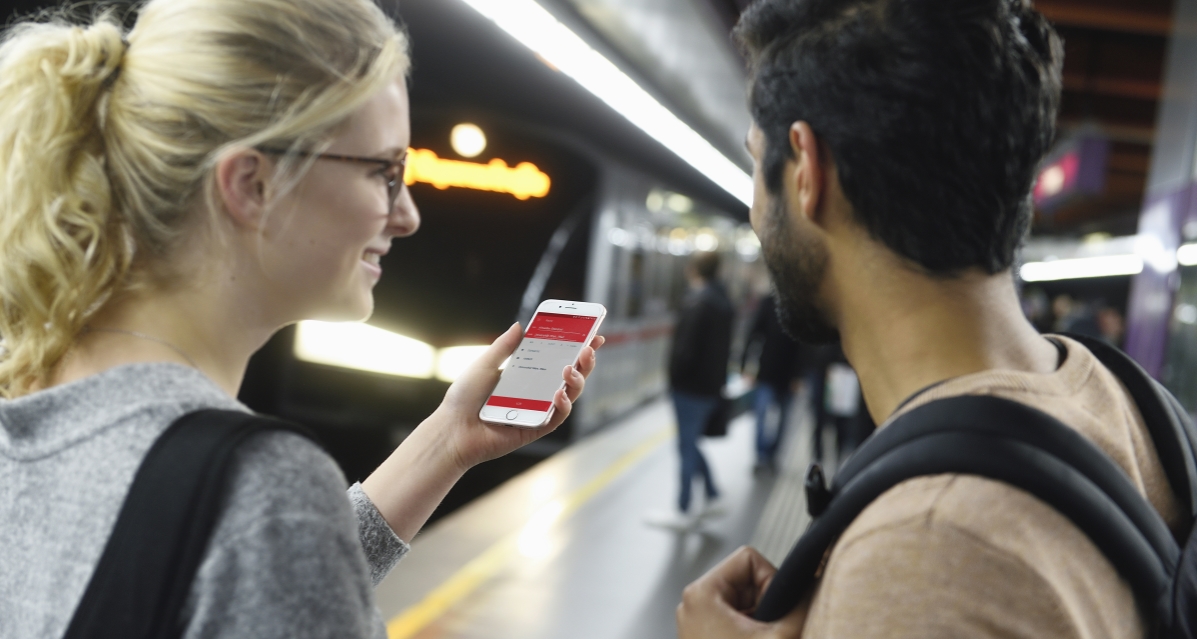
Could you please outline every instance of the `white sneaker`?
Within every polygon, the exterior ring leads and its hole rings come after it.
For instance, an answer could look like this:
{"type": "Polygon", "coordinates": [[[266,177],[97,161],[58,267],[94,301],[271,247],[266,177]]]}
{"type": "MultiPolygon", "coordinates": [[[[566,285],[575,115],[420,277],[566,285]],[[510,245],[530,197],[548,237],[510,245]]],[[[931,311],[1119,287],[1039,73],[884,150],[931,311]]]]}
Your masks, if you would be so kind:
{"type": "Polygon", "coordinates": [[[654,511],[647,514],[644,519],[645,523],[651,526],[662,528],[678,532],[688,532],[692,530],[701,522],[698,516],[674,510],[672,511],[654,511]]]}
{"type": "Polygon", "coordinates": [[[698,514],[698,518],[718,518],[726,515],[728,511],[726,504],[720,497],[714,497],[706,500],[698,514]]]}

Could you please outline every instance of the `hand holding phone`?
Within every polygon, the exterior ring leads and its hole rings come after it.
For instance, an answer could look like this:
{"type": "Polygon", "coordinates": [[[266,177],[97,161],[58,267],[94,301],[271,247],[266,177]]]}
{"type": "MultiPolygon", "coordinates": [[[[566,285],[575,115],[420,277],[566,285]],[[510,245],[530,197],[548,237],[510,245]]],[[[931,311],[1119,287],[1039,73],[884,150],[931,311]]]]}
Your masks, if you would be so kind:
{"type": "Polygon", "coordinates": [[[523,339],[509,360],[494,391],[480,411],[479,416],[483,421],[523,428],[542,428],[549,424],[554,412],[552,401],[556,391],[566,386],[561,376],[565,366],[575,366],[583,349],[595,336],[607,310],[600,304],[554,300],[547,300],[541,304],[530,322],[523,339]]]}
{"type": "Polygon", "coordinates": [[[375,472],[363,484],[363,488],[401,539],[412,539],[454,483],[473,466],[506,454],[551,432],[570,412],[573,403],[583,392],[586,378],[596,365],[593,349],[602,347],[603,337],[595,337],[581,349],[581,356],[573,368],[558,370],[558,378],[563,388],[552,395],[551,403],[555,410],[546,427],[538,429],[498,427],[480,420],[479,409],[499,381],[501,364],[518,349],[523,334],[518,324],[513,324],[451,385],[439,407],[412,432],[375,472]]]}

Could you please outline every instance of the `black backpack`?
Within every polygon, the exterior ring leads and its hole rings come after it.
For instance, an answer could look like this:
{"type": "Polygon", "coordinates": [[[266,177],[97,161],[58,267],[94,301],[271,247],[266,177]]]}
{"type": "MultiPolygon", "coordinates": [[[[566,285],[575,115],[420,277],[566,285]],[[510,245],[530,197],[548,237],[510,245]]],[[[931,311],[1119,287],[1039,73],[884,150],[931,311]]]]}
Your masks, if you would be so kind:
{"type": "Polygon", "coordinates": [[[112,532],[65,634],[66,639],[120,638],[125,639],[163,639],[183,636],[181,613],[220,512],[227,489],[227,480],[234,451],[249,437],[262,431],[283,430],[310,437],[302,428],[285,422],[242,412],[210,409],[189,413],[178,419],[156,440],[140,464],[112,532]]]}
{"type": "Polygon", "coordinates": [[[774,621],[786,615],[815,586],[815,576],[828,550],[863,508],[891,487],[914,477],[947,473],[972,474],[1004,482],[1028,492],[1056,509],[1087,535],[1131,586],[1149,629],[1149,637],[1156,639],[1197,639],[1197,532],[1192,525],[1197,508],[1197,431],[1176,399],[1123,352],[1091,338],[1069,335],[1089,349],[1125,385],[1144,418],[1168,480],[1189,525],[1179,539],[1175,539],[1157,512],[1139,493],[1124,472],[1097,447],[1075,431],[1045,413],[1013,401],[987,396],[961,396],[934,401],[907,412],[864,443],[845,463],[828,490],[819,466],[813,463],[806,480],[808,508],[814,519],[780,566],[753,615],[760,621],[774,621]]]}

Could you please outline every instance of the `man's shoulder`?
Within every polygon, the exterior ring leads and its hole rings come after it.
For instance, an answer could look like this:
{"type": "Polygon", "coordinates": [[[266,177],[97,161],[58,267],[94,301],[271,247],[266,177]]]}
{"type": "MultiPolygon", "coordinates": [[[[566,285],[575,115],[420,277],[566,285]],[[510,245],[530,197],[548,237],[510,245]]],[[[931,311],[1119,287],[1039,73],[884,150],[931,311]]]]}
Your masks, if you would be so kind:
{"type": "Polygon", "coordinates": [[[1053,337],[1066,347],[1066,357],[1056,372],[1044,374],[999,370],[992,370],[949,380],[921,394],[901,409],[903,413],[935,400],[962,395],[989,395],[1019,402],[1050,415],[1076,431],[1098,447],[1117,464],[1171,526],[1179,524],[1179,508],[1166,479],[1152,440],[1139,409],[1120,380],[1081,344],[1065,337],[1053,337]]]}
{"type": "Polygon", "coordinates": [[[899,484],[878,498],[850,525],[832,551],[822,582],[830,592],[821,592],[816,598],[833,598],[817,615],[819,624],[845,631],[866,607],[883,617],[906,615],[893,609],[917,607],[923,619],[913,624],[916,628],[960,631],[969,636],[976,629],[967,624],[993,614],[992,621],[1038,629],[1040,636],[1136,636],[1141,628],[1132,593],[1097,547],[1061,514],[1029,494],[1005,484],[974,476],[948,474],[918,478],[899,484]],[[1089,634],[1082,626],[1128,629],[1127,634],[1089,634]],[[862,608],[851,602],[833,603],[845,595],[869,602],[862,608]],[[893,601],[897,595],[911,601],[893,601]]]}
{"type": "MultiPolygon", "coordinates": [[[[969,475],[946,474],[916,478],[896,485],[868,506],[847,529],[835,546],[826,569],[824,583],[868,593],[872,587],[863,582],[869,566],[920,595],[910,597],[943,606],[971,607],[960,593],[1010,603],[1001,610],[1033,621],[1039,636],[1141,636],[1142,632],[1132,593],[1111,564],[1083,532],[1052,507],[1028,493],[1002,482],[969,475]],[[1034,600],[1051,600],[1051,606],[1041,607],[1034,600]],[[1068,630],[1064,635],[1055,632],[1062,622],[1068,630]]],[[[901,412],[940,399],[962,395],[992,395],[1023,403],[1049,414],[1078,431],[1112,457],[1168,521],[1176,505],[1166,484],[1139,412],[1123,386],[1088,350],[1075,341],[1059,338],[1067,354],[1057,371],[1046,374],[993,370],[949,380],[921,394],[901,412]]],[[[858,613],[840,609],[825,613],[843,621],[858,613]]],[[[980,603],[960,619],[983,617],[985,606],[980,603]]],[[[951,626],[963,636],[975,629],[951,626]]],[[[938,615],[932,608],[921,614],[938,615]]],[[[955,610],[942,616],[954,619],[955,610]]]]}
{"type": "MultiPolygon", "coordinates": [[[[943,474],[912,479],[898,484],[882,495],[866,508],[847,529],[836,547],[884,542],[885,532],[909,527],[950,531],[973,543],[985,545],[997,552],[1027,559],[1029,565],[1038,566],[1051,561],[1059,549],[1077,549],[1088,538],[1063,515],[1031,494],[999,481],[964,474],[943,474]]],[[[1102,557],[1090,543],[1093,554],[1085,554],[1085,560],[1102,557]]]]}

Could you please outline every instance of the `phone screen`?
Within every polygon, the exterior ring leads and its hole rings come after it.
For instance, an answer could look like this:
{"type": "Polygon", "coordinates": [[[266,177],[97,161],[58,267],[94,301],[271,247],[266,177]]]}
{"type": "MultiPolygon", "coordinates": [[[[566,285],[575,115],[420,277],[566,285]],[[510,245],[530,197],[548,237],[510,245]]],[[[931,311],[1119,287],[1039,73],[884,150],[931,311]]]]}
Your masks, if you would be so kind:
{"type": "Polygon", "coordinates": [[[594,316],[550,313],[541,312],[534,316],[521,343],[510,359],[491,397],[486,402],[487,406],[540,411],[549,411],[554,393],[563,383],[562,371],[565,366],[573,364],[598,318],[594,316]]]}

